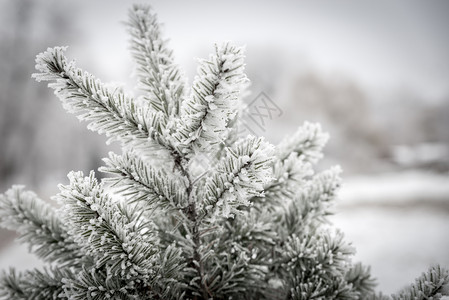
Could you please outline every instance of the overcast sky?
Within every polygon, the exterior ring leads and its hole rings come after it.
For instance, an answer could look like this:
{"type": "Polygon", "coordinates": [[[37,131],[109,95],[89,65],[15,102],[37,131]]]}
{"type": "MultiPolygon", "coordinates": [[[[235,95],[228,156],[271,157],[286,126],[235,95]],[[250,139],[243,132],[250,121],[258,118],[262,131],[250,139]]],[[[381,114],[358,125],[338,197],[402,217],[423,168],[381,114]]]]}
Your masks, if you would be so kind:
{"type": "MultiPolygon", "coordinates": [[[[449,94],[449,1],[309,1],[234,1],[145,1],[152,5],[164,24],[165,36],[171,40],[170,45],[174,48],[177,61],[185,67],[191,81],[196,62],[193,58],[205,56],[212,48],[213,43],[230,40],[247,46],[248,56],[262,49],[269,49],[266,60],[273,60],[286,66],[302,68],[304,61],[323,74],[343,73],[369,88],[380,89],[409,89],[429,98],[440,98],[449,94]],[[274,58],[268,55],[280,56],[274,58]]],[[[74,12],[66,16],[82,35],[75,40],[69,34],[63,43],[70,46],[69,56],[76,57],[79,65],[87,69],[100,70],[105,81],[111,80],[122,81],[127,80],[131,61],[128,50],[127,34],[121,21],[125,21],[132,1],[88,0],[65,0],[69,10],[74,12]]],[[[51,0],[34,0],[35,5],[51,0]]],[[[4,4],[12,0],[0,0],[4,4]]]]}
{"type": "MultiPolygon", "coordinates": [[[[389,88],[411,88],[428,97],[439,97],[449,94],[449,1],[315,1],[306,3],[298,1],[149,1],[165,25],[165,36],[170,38],[177,60],[189,68],[195,65],[194,57],[205,56],[215,42],[230,40],[247,45],[248,56],[259,47],[277,49],[285,64],[295,65],[296,60],[306,60],[323,73],[345,73],[370,87],[389,88]]],[[[88,37],[89,45],[76,45],[98,59],[101,67],[110,70],[111,74],[122,74],[125,67],[122,63],[129,59],[127,52],[127,35],[119,21],[126,20],[126,11],[131,1],[94,1],[76,1],[74,6],[79,7],[78,27],[91,27],[88,37]]]]}

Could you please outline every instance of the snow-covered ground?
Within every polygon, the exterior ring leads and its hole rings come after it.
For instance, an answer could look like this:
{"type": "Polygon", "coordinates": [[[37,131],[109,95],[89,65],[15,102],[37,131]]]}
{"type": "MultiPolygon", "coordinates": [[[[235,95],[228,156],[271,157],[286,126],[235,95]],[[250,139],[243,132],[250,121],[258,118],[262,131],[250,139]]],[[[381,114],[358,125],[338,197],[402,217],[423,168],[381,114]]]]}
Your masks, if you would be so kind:
{"type": "Polygon", "coordinates": [[[343,172],[343,185],[339,195],[338,204],[341,207],[363,205],[361,206],[371,205],[394,206],[412,205],[433,206],[438,204],[449,208],[449,173],[445,174],[438,174],[429,172],[417,171],[405,171],[403,172],[389,173],[374,175],[369,175],[346,178],[343,172]]]}
{"type": "Polygon", "coordinates": [[[371,266],[373,275],[377,277],[378,289],[387,294],[394,292],[409,284],[432,264],[439,264],[449,268],[449,174],[439,175],[427,173],[411,172],[351,178],[345,179],[337,204],[336,213],[331,219],[335,226],[339,227],[345,233],[348,240],[352,241],[357,250],[355,259],[371,266]]]}
{"type": "Polygon", "coordinates": [[[347,239],[352,242],[357,251],[355,259],[371,266],[372,275],[377,278],[378,290],[388,294],[395,292],[409,284],[432,264],[438,264],[449,267],[449,217],[448,212],[428,209],[390,208],[371,207],[367,208],[346,209],[341,211],[334,218],[334,224],[345,232],[347,239]]]}
{"type": "MultiPolygon", "coordinates": [[[[440,175],[412,172],[402,173],[350,178],[344,178],[344,182],[336,208],[336,214],[331,217],[331,221],[346,234],[348,240],[352,241],[357,250],[355,260],[363,262],[367,265],[371,265],[373,274],[378,280],[378,290],[387,294],[395,292],[409,284],[432,264],[438,263],[449,268],[449,175],[440,175]]],[[[33,256],[27,253],[26,247],[21,246],[16,243],[12,243],[2,249],[0,253],[0,269],[7,269],[10,265],[22,270],[41,265],[33,256]]]]}

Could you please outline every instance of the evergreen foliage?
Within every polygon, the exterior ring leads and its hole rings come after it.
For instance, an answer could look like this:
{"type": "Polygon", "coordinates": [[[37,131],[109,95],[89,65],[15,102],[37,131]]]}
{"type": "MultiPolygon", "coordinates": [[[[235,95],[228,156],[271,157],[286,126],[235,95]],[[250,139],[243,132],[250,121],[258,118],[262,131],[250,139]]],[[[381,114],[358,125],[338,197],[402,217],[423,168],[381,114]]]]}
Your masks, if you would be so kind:
{"type": "MultiPolygon", "coordinates": [[[[340,183],[340,168],[336,167],[316,174],[312,166],[319,160],[328,137],[317,124],[306,123],[291,137],[286,139],[276,147],[259,137],[238,137],[236,128],[242,89],[247,81],[244,71],[243,49],[228,43],[216,47],[213,55],[201,62],[191,90],[187,90],[183,74],[174,62],[172,52],[163,38],[155,15],[148,6],[135,6],[130,10],[128,28],[131,35],[131,49],[136,65],[141,96],[133,99],[121,90],[112,88],[75,66],[65,55],[65,47],[50,48],[37,56],[35,80],[47,81],[67,110],[88,123],[88,128],[108,137],[110,141],[120,141],[122,154],[111,153],[100,170],[113,176],[99,181],[92,171],[87,177],[80,172],[70,172],[68,185],[60,185],[60,193],[54,197],[60,204],[61,208],[53,208],[22,187],[15,186],[0,196],[0,226],[20,232],[20,241],[29,245],[31,251],[51,265],[47,268],[20,273],[12,269],[1,277],[0,290],[4,299],[390,299],[374,293],[374,281],[367,267],[351,261],[355,250],[344,238],[342,233],[329,227],[326,221],[340,183]],[[210,157],[210,165],[206,172],[198,174],[194,158],[202,155],[210,157]]],[[[448,294],[449,273],[443,269],[434,266],[414,284],[391,299],[437,299],[448,294]]]]}

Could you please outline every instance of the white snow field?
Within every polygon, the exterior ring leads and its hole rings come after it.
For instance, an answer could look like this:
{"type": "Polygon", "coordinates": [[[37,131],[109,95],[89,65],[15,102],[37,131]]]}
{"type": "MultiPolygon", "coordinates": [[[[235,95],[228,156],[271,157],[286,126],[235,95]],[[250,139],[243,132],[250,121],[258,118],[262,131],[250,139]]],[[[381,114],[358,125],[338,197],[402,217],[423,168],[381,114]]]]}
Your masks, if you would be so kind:
{"type": "Polygon", "coordinates": [[[343,184],[337,204],[335,215],[331,217],[333,224],[344,232],[348,240],[352,241],[357,251],[355,259],[371,266],[372,273],[377,279],[379,290],[386,294],[391,294],[409,284],[432,264],[439,264],[445,267],[449,267],[449,174],[440,175],[417,172],[406,172],[368,177],[344,178],[343,184]]]}

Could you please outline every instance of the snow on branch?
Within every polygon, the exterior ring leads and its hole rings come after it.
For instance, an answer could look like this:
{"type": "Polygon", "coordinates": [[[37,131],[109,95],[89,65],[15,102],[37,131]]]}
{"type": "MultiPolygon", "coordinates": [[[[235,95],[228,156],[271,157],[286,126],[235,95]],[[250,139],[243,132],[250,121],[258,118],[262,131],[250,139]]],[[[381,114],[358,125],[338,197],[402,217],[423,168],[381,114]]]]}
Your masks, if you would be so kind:
{"type": "Polygon", "coordinates": [[[116,276],[109,276],[103,270],[94,269],[88,270],[84,268],[77,273],[75,278],[64,278],[63,282],[64,284],[64,290],[66,295],[70,295],[70,300],[101,299],[119,299],[117,300],[135,299],[143,294],[135,285],[133,281],[131,282],[116,276]]]}
{"type": "Polygon", "coordinates": [[[273,166],[273,176],[274,180],[268,183],[264,188],[264,197],[255,196],[250,201],[261,207],[263,206],[267,209],[273,209],[294,196],[295,194],[307,184],[307,180],[312,176],[314,172],[310,163],[303,160],[303,158],[297,156],[296,154],[292,153],[288,158],[282,161],[275,158],[273,166]]]}
{"type": "Polygon", "coordinates": [[[287,235],[296,234],[300,232],[309,232],[319,226],[319,224],[324,222],[324,218],[330,214],[330,208],[338,190],[341,184],[341,177],[340,179],[341,168],[337,166],[313,176],[304,187],[299,190],[292,200],[288,202],[284,209],[280,210],[284,224],[283,229],[287,231],[287,235]]]}
{"type": "Polygon", "coordinates": [[[198,74],[193,83],[191,96],[187,100],[183,102],[181,109],[181,118],[173,138],[175,144],[184,152],[189,152],[194,142],[200,148],[219,143],[225,139],[226,130],[229,120],[233,118],[237,111],[237,106],[241,87],[247,80],[244,70],[244,59],[243,49],[232,45],[227,42],[221,46],[216,46],[216,53],[210,56],[208,60],[202,60],[198,70],[198,74]]]}
{"type": "Polygon", "coordinates": [[[270,182],[264,187],[265,193],[265,197],[254,197],[251,201],[257,204],[263,204],[269,207],[273,207],[294,196],[298,190],[304,186],[305,182],[313,173],[312,164],[316,163],[322,156],[322,151],[328,139],[328,134],[322,132],[320,124],[314,124],[305,122],[296,132],[293,136],[284,139],[276,148],[276,156],[273,162],[273,176],[274,180],[270,182]]]}
{"type": "Polygon", "coordinates": [[[449,291],[449,271],[446,269],[439,266],[432,266],[427,272],[423,273],[420,277],[416,279],[415,283],[411,285],[396,295],[392,295],[393,300],[401,300],[424,299],[440,299],[444,295],[448,295],[449,291]]]}
{"type": "Polygon", "coordinates": [[[77,115],[79,119],[89,122],[88,129],[107,136],[112,140],[120,140],[124,146],[142,146],[146,147],[158,145],[163,148],[171,150],[170,146],[166,142],[163,137],[162,113],[151,110],[149,106],[138,103],[132,98],[117,90],[111,90],[92,75],[75,67],[74,62],[68,62],[64,55],[65,47],[50,48],[37,56],[36,60],[38,73],[32,75],[38,81],[51,81],[48,86],[55,90],[55,94],[60,98],[66,110],[77,115]]]}
{"type": "Polygon", "coordinates": [[[277,156],[280,161],[284,161],[294,152],[298,157],[302,157],[304,161],[308,162],[315,163],[322,157],[322,150],[329,138],[328,134],[322,132],[320,123],[312,124],[314,123],[305,122],[296,132],[293,136],[286,138],[277,146],[278,152],[277,156]]]}
{"type": "Polygon", "coordinates": [[[50,270],[46,269],[42,271],[36,269],[23,272],[18,272],[14,269],[10,269],[9,272],[4,272],[0,277],[0,296],[4,297],[3,299],[15,300],[32,299],[70,299],[64,295],[64,281],[75,276],[68,269],[52,268],[50,270]]]}
{"type": "Polygon", "coordinates": [[[212,261],[218,265],[235,264],[231,267],[240,270],[239,276],[233,280],[236,287],[234,293],[238,293],[237,298],[250,299],[259,299],[267,296],[271,299],[278,299],[279,291],[273,291],[272,287],[266,284],[269,273],[268,269],[272,264],[272,253],[277,237],[272,228],[271,220],[263,220],[258,218],[253,214],[243,214],[237,216],[233,219],[226,220],[223,229],[214,233],[216,240],[208,241],[209,245],[214,242],[215,246],[210,252],[211,257],[213,257],[212,261]]]}
{"type": "Polygon", "coordinates": [[[84,254],[79,247],[68,234],[66,229],[52,207],[37,197],[35,193],[25,190],[23,186],[14,186],[4,194],[0,194],[0,226],[8,229],[17,231],[20,235],[21,242],[28,244],[31,250],[39,257],[49,262],[58,262],[62,264],[78,264],[82,262],[84,254]]]}
{"type": "Polygon", "coordinates": [[[365,266],[360,263],[356,263],[345,273],[345,280],[350,284],[351,284],[358,297],[361,298],[365,295],[369,294],[373,294],[374,289],[376,285],[376,280],[372,276],[370,271],[370,267],[365,266]]]}
{"type": "Polygon", "coordinates": [[[350,257],[355,253],[355,249],[343,240],[343,234],[338,231],[334,234],[328,231],[324,231],[318,234],[301,237],[294,234],[287,239],[280,265],[282,271],[290,275],[285,277],[286,285],[291,287],[288,299],[355,299],[356,294],[349,283],[344,280],[344,275],[348,264],[350,264],[350,257]],[[333,297],[338,294],[341,297],[333,297]]]}
{"type": "MultiPolygon", "coordinates": [[[[232,254],[221,251],[219,252],[210,251],[210,255],[203,259],[204,263],[210,271],[203,277],[201,283],[207,287],[207,297],[203,297],[199,299],[249,299],[258,292],[264,291],[267,286],[261,283],[264,273],[260,265],[256,265],[252,263],[252,258],[244,252],[237,252],[232,254]]],[[[197,282],[192,282],[192,286],[201,291],[201,285],[197,282]]]]}
{"type": "Polygon", "coordinates": [[[146,93],[143,98],[148,101],[153,109],[157,111],[162,111],[166,116],[174,115],[178,115],[181,101],[183,96],[184,88],[184,77],[179,68],[173,61],[173,51],[167,48],[167,41],[162,39],[160,27],[155,14],[151,13],[151,7],[144,5],[134,5],[129,14],[128,30],[131,35],[131,52],[137,64],[137,73],[141,89],[146,93]]]}
{"type": "Polygon", "coordinates": [[[99,170],[103,172],[118,175],[111,178],[107,178],[106,181],[112,183],[115,192],[128,198],[128,203],[141,202],[149,209],[154,207],[165,208],[178,209],[187,205],[187,193],[185,183],[175,174],[169,174],[164,169],[152,167],[139,156],[128,153],[121,155],[116,155],[110,151],[109,158],[104,159],[106,165],[99,170]]]}
{"type": "Polygon", "coordinates": [[[316,175],[311,179],[311,184],[304,193],[300,193],[300,197],[308,197],[302,201],[310,203],[313,205],[316,205],[320,203],[328,203],[334,199],[341,184],[341,179],[340,175],[342,171],[341,166],[335,166],[316,175]]]}
{"type": "Polygon", "coordinates": [[[111,273],[111,269],[95,268],[89,270],[84,268],[75,276],[63,279],[65,294],[70,295],[70,300],[101,299],[177,299],[182,293],[179,288],[185,288],[185,284],[179,281],[184,275],[185,264],[180,261],[181,254],[179,249],[171,246],[157,256],[160,261],[159,266],[151,280],[145,284],[140,283],[128,277],[115,276],[111,273]]]}
{"type": "Polygon", "coordinates": [[[162,39],[160,27],[156,15],[151,12],[151,7],[144,5],[134,5],[129,14],[128,30],[131,35],[131,52],[137,64],[137,74],[141,89],[146,93],[142,97],[148,101],[154,110],[163,112],[165,116],[178,115],[184,89],[184,77],[179,68],[174,62],[172,51],[167,48],[167,41],[162,39]]]}
{"type": "Polygon", "coordinates": [[[76,242],[96,258],[96,268],[106,266],[107,270],[115,276],[121,276],[135,282],[147,282],[153,276],[155,271],[154,267],[156,258],[158,241],[151,231],[147,222],[146,232],[142,232],[139,226],[139,215],[128,206],[124,207],[112,201],[95,178],[92,171],[88,177],[84,177],[82,172],[71,172],[68,176],[70,180],[70,184],[66,186],[60,185],[61,192],[57,195],[58,200],[64,203],[63,211],[69,230],[76,242]]]}
{"type": "Polygon", "coordinates": [[[246,206],[250,205],[249,198],[252,196],[263,196],[263,189],[265,184],[271,180],[271,164],[274,147],[262,138],[249,136],[239,141],[231,148],[227,148],[226,156],[219,162],[206,182],[204,191],[202,207],[203,213],[207,215],[218,215],[225,218],[232,217],[237,211],[238,206],[246,206]]]}
{"type": "Polygon", "coordinates": [[[305,271],[312,276],[315,275],[324,276],[328,275],[337,276],[346,272],[346,263],[350,261],[350,255],[355,254],[355,249],[348,243],[344,240],[344,235],[339,231],[332,233],[328,231],[324,231],[316,235],[308,235],[301,237],[294,234],[288,238],[282,260],[282,268],[293,274],[300,274],[305,271]],[[310,265],[320,266],[319,268],[315,268],[310,265]]]}

